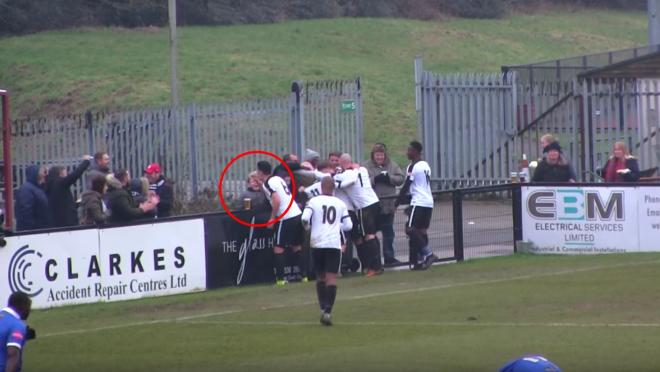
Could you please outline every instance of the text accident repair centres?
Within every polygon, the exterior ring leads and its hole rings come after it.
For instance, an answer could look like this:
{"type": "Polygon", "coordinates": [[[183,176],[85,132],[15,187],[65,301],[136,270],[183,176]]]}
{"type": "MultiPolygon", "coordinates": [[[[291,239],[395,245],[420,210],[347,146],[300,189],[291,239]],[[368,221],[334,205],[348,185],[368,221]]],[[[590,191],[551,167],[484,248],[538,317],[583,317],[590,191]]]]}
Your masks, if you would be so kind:
{"type": "Polygon", "coordinates": [[[0,251],[0,274],[10,279],[6,282],[0,280],[0,296],[19,290],[30,295],[35,308],[41,308],[104,301],[116,301],[197,291],[206,289],[206,266],[204,224],[202,219],[186,220],[100,229],[89,229],[8,237],[8,246],[0,251]]]}

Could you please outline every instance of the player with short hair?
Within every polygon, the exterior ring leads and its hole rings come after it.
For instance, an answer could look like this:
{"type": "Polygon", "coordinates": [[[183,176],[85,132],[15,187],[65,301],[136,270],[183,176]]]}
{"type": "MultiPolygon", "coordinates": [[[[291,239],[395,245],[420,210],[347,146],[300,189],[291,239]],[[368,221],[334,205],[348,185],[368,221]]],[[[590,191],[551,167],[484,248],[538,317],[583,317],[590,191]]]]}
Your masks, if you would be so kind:
{"type": "Polygon", "coordinates": [[[338,198],[334,196],[334,180],[329,176],[321,180],[322,194],[311,199],[305,208],[302,217],[302,222],[306,229],[311,229],[311,246],[313,253],[314,266],[316,274],[316,284],[317,296],[321,312],[321,324],[328,326],[332,325],[331,314],[336,296],[337,288],[336,283],[341,264],[342,247],[341,242],[341,230],[348,231],[353,227],[346,205],[338,198]]]}
{"type": "Polygon", "coordinates": [[[336,188],[345,191],[355,208],[357,216],[359,236],[352,236],[363,268],[367,269],[366,275],[369,277],[381,274],[383,271],[382,263],[380,257],[380,244],[376,235],[378,228],[377,219],[380,212],[380,201],[372,187],[367,169],[357,164],[353,163],[351,156],[346,153],[341,155],[340,162],[343,172],[335,175],[336,188]]]}
{"type": "Polygon", "coordinates": [[[394,205],[407,204],[408,194],[412,196],[410,203],[408,219],[406,226],[406,233],[409,238],[410,260],[411,269],[416,270],[425,270],[429,268],[436,259],[428,245],[429,241],[427,231],[430,225],[434,202],[430,184],[431,170],[427,162],[423,161],[421,157],[423,149],[422,144],[417,141],[411,141],[407,151],[407,157],[411,162],[407,168],[407,178],[394,205]]]}
{"type": "MultiPolygon", "coordinates": [[[[301,254],[301,248],[303,233],[300,217],[302,213],[296,202],[291,203],[291,207],[285,215],[284,213],[292,200],[292,194],[283,178],[277,175],[272,175],[272,167],[270,163],[266,161],[259,161],[257,164],[257,175],[263,183],[263,190],[272,207],[270,219],[271,221],[282,215],[282,219],[273,225],[274,233],[274,241],[273,246],[276,279],[276,283],[279,287],[288,283],[284,277],[284,268],[286,263],[285,248],[290,247],[294,257],[294,263],[302,269],[303,265],[301,254]]],[[[303,274],[303,281],[307,277],[303,274]]]]}
{"type": "Polygon", "coordinates": [[[37,337],[34,331],[23,322],[28,319],[31,309],[31,300],[27,294],[22,292],[15,292],[10,295],[8,302],[8,306],[0,311],[0,371],[5,372],[16,372],[21,371],[22,363],[22,352],[26,341],[37,337]]]}

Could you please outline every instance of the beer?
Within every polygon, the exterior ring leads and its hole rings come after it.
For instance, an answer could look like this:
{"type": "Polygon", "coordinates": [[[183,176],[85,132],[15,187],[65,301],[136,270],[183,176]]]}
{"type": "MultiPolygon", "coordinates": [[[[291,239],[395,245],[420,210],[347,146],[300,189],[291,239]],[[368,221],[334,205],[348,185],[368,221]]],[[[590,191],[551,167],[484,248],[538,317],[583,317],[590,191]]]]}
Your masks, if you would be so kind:
{"type": "Polygon", "coordinates": [[[250,210],[251,208],[251,199],[249,198],[244,198],[243,201],[244,205],[244,209],[246,210],[250,210]]]}
{"type": "Polygon", "coordinates": [[[519,177],[519,173],[514,171],[510,173],[511,177],[511,183],[518,183],[520,182],[519,177]]]}

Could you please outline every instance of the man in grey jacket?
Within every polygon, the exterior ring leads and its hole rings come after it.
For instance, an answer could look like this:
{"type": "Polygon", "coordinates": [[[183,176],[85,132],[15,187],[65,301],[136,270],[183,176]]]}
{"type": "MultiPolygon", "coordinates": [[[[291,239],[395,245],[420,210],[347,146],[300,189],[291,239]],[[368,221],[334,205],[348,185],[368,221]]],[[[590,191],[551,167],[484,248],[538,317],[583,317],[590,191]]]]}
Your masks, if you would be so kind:
{"type": "Polygon", "coordinates": [[[374,189],[381,202],[381,213],[379,217],[379,224],[383,237],[383,256],[386,265],[392,265],[400,262],[395,258],[393,244],[395,235],[393,227],[394,214],[396,209],[394,205],[395,199],[390,197],[396,195],[396,187],[402,185],[406,177],[399,166],[387,156],[386,146],[382,143],[378,143],[373,146],[371,154],[371,158],[364,166],[368,170],[371,182],[374,189]]]}

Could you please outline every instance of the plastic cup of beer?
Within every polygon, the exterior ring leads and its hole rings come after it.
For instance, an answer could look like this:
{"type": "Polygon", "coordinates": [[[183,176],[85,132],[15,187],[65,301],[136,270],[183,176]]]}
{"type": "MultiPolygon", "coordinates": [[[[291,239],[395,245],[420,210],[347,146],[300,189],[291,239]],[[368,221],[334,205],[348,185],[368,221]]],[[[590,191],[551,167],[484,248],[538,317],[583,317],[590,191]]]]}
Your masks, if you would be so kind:
{"type": "Polygon", "coordinates": [[[511,179],[511,183],[519,183],[520,181],[519,177],[519,173],[517,172],[512,172],[510,173],[511,179]]]}
{"type": "Polygon", "coordinates": [[[243,199],[244,209],[246,210],[250,210],[251,208],[251,199],[249,198],[245,198],[243,199]]]}

